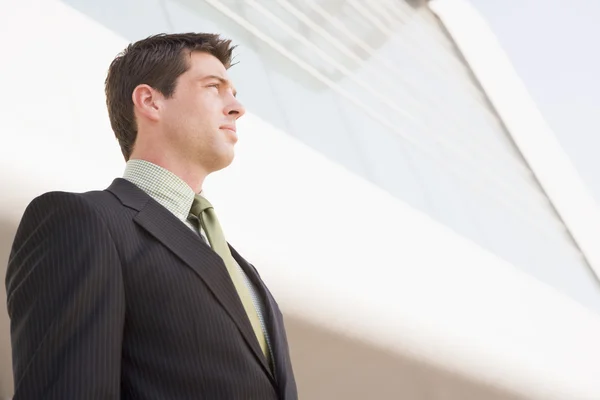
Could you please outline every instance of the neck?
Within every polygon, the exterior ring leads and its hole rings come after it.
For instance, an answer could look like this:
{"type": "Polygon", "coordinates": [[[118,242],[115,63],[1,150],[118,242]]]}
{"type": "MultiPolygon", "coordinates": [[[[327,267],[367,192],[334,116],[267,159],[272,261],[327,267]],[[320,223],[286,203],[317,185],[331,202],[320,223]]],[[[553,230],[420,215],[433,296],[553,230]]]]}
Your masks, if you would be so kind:
{"type": "Polygon", "coordinates": [[[208,173],[198,166],[187,163],[184,161],[178,161],[177,159],[168,157],[164,155],[161,156],[149,154],[135,154],[135,152],[131,155],[130,159],[137,159],[147,161],[166,169],[177,176],[190,186],[195,193],[201,193],[203,183],[208,173]]]}

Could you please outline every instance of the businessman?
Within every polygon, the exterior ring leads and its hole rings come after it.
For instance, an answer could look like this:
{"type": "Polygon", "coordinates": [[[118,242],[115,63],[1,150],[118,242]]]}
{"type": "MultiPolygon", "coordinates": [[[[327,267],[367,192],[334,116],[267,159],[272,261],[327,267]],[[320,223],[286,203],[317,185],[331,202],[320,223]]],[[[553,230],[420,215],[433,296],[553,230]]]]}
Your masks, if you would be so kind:
{"type": "Polygon", "coordinates": [[[282,314],[254,267],[229,245],[219,223],[215,207],[202,194],[204,177],[231,164],[237,139],[236,122],[245,112],[228,77],[233,47],[230,42],[210,33],[159,34],[129,45],[110,65],[105,87],[110,122],[127,164],[122,178],[118,178],[105,190],[82,193],[51,192],[34,199],[26,210],[15,237],[6,276],[7,302],[11,323],[15,400],[46,399],[133,399],[296,400],[297,394],[282,314]]]}

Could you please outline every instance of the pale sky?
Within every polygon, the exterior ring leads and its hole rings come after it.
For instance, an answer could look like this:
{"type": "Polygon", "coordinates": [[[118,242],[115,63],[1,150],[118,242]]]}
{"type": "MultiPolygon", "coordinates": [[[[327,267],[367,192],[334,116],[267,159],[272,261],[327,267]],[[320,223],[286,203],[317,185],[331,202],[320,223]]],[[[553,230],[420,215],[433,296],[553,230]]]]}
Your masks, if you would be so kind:
{"type": "Polygon", "coordinates": [[[490,24],[537,104],[600,205],[600,100],[600,6],[600,0],[469,0],[483,15],[490,24]]]}

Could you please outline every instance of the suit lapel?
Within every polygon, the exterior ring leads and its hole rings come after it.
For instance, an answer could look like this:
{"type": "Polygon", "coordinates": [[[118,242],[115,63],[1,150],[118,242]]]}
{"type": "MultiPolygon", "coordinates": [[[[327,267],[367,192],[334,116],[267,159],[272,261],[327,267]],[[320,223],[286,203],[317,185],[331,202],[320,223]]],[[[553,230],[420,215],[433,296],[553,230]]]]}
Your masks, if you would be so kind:
{"type": "Polygon", "coordinates": [[[247,275],[256,289],[264,305],[264,317],[272,347],[274,364],[274,372],[278,387],[280,398],[287,399],[288,387],[290,385],[289,392],[295,392],[295,382],[291,374],[291,363],[283,320],[274,299],[268,290],[254,267],[245,260],[240,255],[234,248],[230,246],[231,253],[247,275]]]}
{"type": "Polygon", "coordinates": [[[204,241],[171,213],[136,186],[121,178],[115,180],[108,190],[117,196],[123,204],[138,211],[134,221],[169,249],[201,278],[237,326],[248,345],[272,379],[272,374],[258,342],[246,313],[223,261],[204,241]]]}

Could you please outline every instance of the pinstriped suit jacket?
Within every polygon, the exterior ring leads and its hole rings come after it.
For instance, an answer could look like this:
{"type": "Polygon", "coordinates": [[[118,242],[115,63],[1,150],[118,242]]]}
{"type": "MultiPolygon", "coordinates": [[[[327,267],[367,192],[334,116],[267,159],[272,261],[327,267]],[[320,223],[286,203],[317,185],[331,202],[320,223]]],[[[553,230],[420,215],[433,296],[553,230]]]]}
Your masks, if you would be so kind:
{"type": "Polygon", "coordinates": [[[15,237],[6,276],[7,302],[11,323],[15,400],[44,399],[68,400],[119,399],[216,399],[296,400],[297,394],[282,316],[276,303],[253,267],[232,248],[232,253],[255,285],[265,304],[265,316],[273,346],[274,370],[269,367],[221,258],[185,225],[136,186],[123,179],[116,179],[107,190],[78,194],[59,192],[48,193],[35,199],[26,210],[15,237]]]}

